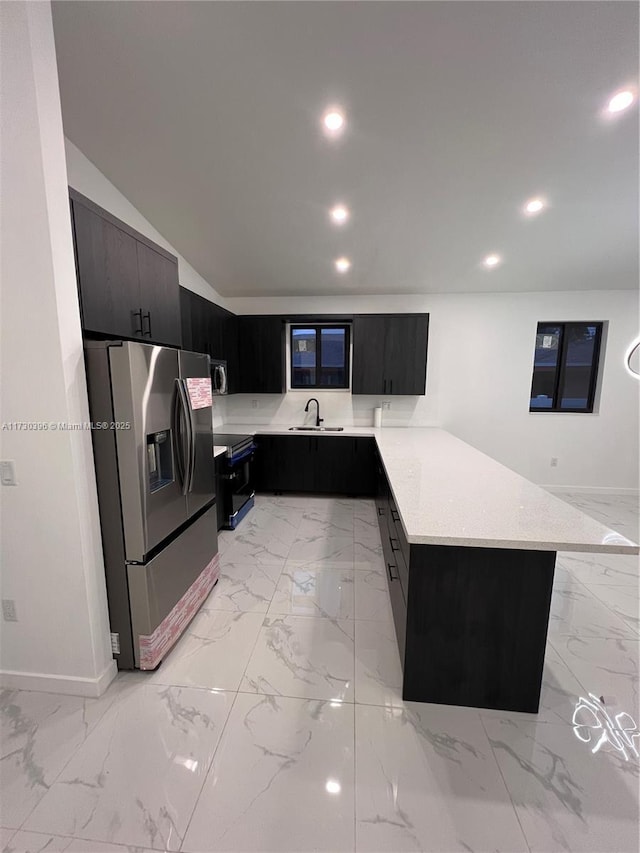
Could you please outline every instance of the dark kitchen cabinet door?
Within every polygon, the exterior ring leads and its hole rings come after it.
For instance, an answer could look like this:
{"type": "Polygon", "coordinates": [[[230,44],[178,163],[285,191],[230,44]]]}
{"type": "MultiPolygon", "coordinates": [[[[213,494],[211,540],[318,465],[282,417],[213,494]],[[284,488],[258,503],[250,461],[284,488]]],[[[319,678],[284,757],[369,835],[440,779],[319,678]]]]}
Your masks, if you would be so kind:
{"type": "Polygon", "coordinates": [[[353,438],[352,481],[352,490],[348,493],[360,496],[368,496],[372,497],[376,495],[377,482],[376,475],[376,447],[374,438],[353,438]]]}
{"type": "Polygon", "coordinates": [[[81,303],[83,329],[100,334],[133,338],[142,336],[140,313],[140,298],[137,253],[137,241],[130,235],[85,206],[74,200],[72,207],[77,269],[81,303]]]}
{"type": "Polygon", "coordinates": [[[284,351],[284,324],[279,316],[239,316],[238,323],[239,382],[241,393],[283,393],[285,382],[284,351]]]}
{"type": "Polygon", "coordinates": [[[255,489],[262,492],[279,491],[305,492],[312,491],[314,455],[312,449],[312,440],[307,436],[286,436],[258,435],[256,438],[257,448],[253,465],[253,473],[255,489]]]}
{"type": "Polygon", "coordinates": [[[137,247],[137,254],[140,289],[140,302],[143,314],[143,336],[150,341],[168,345],[181,346],[181,336],[180,304],[177,262],[173,261],[139,241],[137,247]]]}
{"type": "Polygon", "coordinates": [[[385,341],[385,367],[386,393],[397,395],[421,395],[425,394],[428,326],[428,315],[412,314],[412,315],[394,316],[387,318],[385,341]]]}
{"type": "Polygon", "coordinates": [[[353,475],[354,451],[354,440],[348,437],[319,435],[311,437],[310,440],[314,449],[313,491],[321,493],[349,494],[356,492],[351,490],[355,485],[353,475]]]}
{"type": "Polygon", "coordinates": [[[353,317],[353,349],[352,394],[382,394],[387,393],[385,387],[385,363],[384,344],[386,331],[387,319],[384,315],[362,315],[353,317]]]}
{"type": "Polygon", "coordinates": [[[180,287],[180,311],[182,338],[182,348],[188,351],[194,351],[193,340],[193,335],[191,315],[191,293],[187,289],[180,287]]]}
{"type": "Polygon", "coordinates": [[[352,393],[378,395],[421,395],[425,394],[428,326],[428,314],[406,314],[402,315],[357,315],[353,321],[353,364],[352,393]]]}
{"type": "Polygon", "coordinates": [[[223,357],[227,362],[228,393],[230,394],[239,392],[240,388],[239,360],[238,347],[238,320],[237,316],[227,311],[222,327],[223,343],[223,357]]]}

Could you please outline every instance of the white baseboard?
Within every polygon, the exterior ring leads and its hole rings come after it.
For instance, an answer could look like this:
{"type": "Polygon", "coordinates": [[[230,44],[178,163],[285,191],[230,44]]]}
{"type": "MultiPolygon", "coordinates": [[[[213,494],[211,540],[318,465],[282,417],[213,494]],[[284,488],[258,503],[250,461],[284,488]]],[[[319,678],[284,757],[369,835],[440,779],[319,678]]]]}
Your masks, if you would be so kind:
{"type": "Polygon", "coordinates": [[[115,677],[117,673],[117,666],[115,660],[111,660],[105,668],[101,675],[95,678],[88,678],[38,673],[30,673],[4,670],[0,671],[0,686],[7,688],[31,691],[37,691],[94,698],[101,696],[115,677]]]}
{"type": "Polygon", "coordinates": [[[585,494],[617,495],[626,496],[638,496],[640,493],[640,489],[627,488],[584,486],[560,485],[543,485],[540,487],[552,493],[571,492],[585,494]]]}

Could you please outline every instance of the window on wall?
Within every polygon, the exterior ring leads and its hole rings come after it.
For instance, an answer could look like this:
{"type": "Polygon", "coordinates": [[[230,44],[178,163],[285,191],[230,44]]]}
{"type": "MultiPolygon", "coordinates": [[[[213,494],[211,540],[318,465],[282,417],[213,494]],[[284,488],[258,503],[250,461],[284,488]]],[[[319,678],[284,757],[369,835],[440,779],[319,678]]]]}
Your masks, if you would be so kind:
{"type": "Polygon", "coordinates": [[[291,378],[291,388],[310,388],[344,389],[349,387],[349,325],[304,325],[300,324],[290,326],[291,378]]]}
{"type": "Polygon", "coordinates": [[[530,405],[530,412],[578,412],[589,413],[593,411],[603,326],[603,322],[581,322],[561,323],[547,322],[538,324],[536,338],[530,405]]]}

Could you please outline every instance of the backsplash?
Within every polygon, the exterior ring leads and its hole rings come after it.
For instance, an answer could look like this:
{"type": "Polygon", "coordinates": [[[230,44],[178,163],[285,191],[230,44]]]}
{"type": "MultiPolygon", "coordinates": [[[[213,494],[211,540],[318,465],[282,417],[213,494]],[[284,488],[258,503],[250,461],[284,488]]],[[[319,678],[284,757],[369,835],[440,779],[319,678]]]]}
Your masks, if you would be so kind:
{"type": "MultiPolygon", "coordinates": [[[[352,395],[343,391],[321,391],[312,388],[307,392],[291,392],[281,395],[253,394],[237,394],[224,398],[223,405],[217,408],[218,400],[214,400],[214,427],[218,425],[216,418],[222,415],[228,423],[301,425],[315,422],[316,408],[314,403],[307,414],[303,411],[309,397],[316,397],[320,403],[320,415],[328,426],[373,426],[374,408],[382,405],[381,397],[352,395]]],[[[389,400],[391,408],[382,412],[382,424],[389,426],[439,426],[433,404],[427,397],[407,396],[396,396],[389,400]]]]}

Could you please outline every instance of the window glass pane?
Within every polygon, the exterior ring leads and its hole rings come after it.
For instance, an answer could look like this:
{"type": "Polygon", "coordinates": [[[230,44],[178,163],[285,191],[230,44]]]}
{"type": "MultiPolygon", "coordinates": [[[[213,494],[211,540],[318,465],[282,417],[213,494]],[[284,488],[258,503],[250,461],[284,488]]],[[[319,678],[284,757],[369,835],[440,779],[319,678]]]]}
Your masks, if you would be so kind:
{"type": "Polygon", "coordinates": [[[316,385],[316,329],[292,328],[292,386],[316,385]]]}
{"type": "Polygon", "coordinates": [[[553,407],[553,398],[559,364],[559,356],[562,340],[562,326],[539,324],[536,337],[536,343],[530,405],[530,409],[548,409],[553,407]]]}
{"type": "Polygon", "coordinates": [[[344,329],[322,328],[321,333],[321,350],[322,358],[320,383],[324,386],[334,386],[340,387],[346,385],[346,335],[344,329]]]}
{"type": "Polygon", "coordinates": [[[565,409],[583,409],[588,407],[590,386],[594,367],[594,358],[597,330],[595,325],[581,325],[571,324],[566,327],[567,343],[564,378],[560,408],[565,409]]]}

